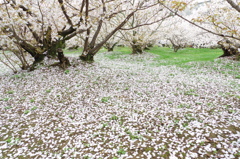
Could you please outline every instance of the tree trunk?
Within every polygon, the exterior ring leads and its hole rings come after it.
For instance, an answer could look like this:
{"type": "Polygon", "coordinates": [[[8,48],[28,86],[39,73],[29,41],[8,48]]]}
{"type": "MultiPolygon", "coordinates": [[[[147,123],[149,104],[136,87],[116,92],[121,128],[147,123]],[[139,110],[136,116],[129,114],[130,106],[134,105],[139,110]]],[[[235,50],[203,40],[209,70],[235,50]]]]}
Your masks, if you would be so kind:
{"type": "Polygon", "coordinates": [[[87,62],[93,62],[94,60],[94,54],[88,53],[86,54],[82,54],[80,57],[81,60],[87,62]]]}
{"type": "Polygon", "coordinates": [[[57,49],[58,54],[58,58],[60,62],[59,61],[59,66],[63,69],[65,70],[67,67],[71,66],[71,65],[67,57],[64,56],[63,51],[63,50],[59,48],[60,49],[57,49]]]}
{"type": "Polygon", "coordinates": [[[144,46],[144,50],[150,50],[151,47],[153,47],[153,44],[151,43],[147,43],[145,47],[144,46]]]}
{"type": "Polygon", "coordinates": [[[109,52],[113,51],[114,48],[113,47],[109,47],[108,49],[108,53],[109,52]]]}
{"type": "Polygon", "coordinates": [[[237,54],[235,59],[238,61],[240,61],[240,52],[237,53],[239,54],[237,54]]]}
{"type": "Polygon", "coordinates": [[[174,52],[177,52],[181,47],[182,46],[174,45],[173,46],[174,52]]]}
{"type": "Polygon", "coordinates": [[[137,42],[138,41],[134,39],[131,44],[132,50],[132,54],[142,54],[143,52],[143,48],[141,44],[137,42]]]}
{"type": "Polygon", "coordinates": [[[112,43],[106,42],[104,46],[104,49],[105,47],[108,51],[109,52],[113,51],[114,49],[114,48],[118,42],[112,43]]]}
{"type": "Polygon", "coordinates": [[[138,44],[133,44],[131,45],[132,49],[132,54],[142,54],[143,52],[142,46],[138,44]]]}
{"type": "Polygon", "coordinates": [[[233,55],[230,49],[229,48],[221,47],[221,48],[223,51],[223,55],[219,56],[221,57],[232,56],[233,55]]]}
{"type": "Polygon", "coordinates": [[[33,64],[35,64],[39,63],[43,61],[46,55],[42,54],[36,54],[34,58],[34,60],[33,64]]]}
{"type": "Polygon", "coordinates": [[[31,71],[35,70],[37,65],[43,61],[46,55],[42,54],[36,54],[34,57],[34,61],[32,65],[31,66],[30,71],[31,71]]]}
{"type": "Polygon", "coordinates": [[[229,41],[230,40],[226,40],[224,41],[219,41],[218,43],[223,51],[223,55],[219,56],[222,57],[231,56],[235,56],[234,60],[235,58],[235,60],[239,60],[240,53],[238,49],[240,48],[240,45],[239,44],[235,44],[229,41]]]}

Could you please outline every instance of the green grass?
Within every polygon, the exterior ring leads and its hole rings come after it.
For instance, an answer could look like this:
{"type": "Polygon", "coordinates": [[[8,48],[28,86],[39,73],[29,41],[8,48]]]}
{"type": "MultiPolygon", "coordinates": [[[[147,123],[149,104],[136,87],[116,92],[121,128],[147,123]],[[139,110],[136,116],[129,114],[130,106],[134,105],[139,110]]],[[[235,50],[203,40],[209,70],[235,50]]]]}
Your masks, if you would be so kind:
{"type": "Polygon", "coordinates": [[[182,49],[177,52],[174,52],[172,49],[163,47],[154,47],[147,51],[156,55],[160,55],[154,60],[161,62],[161,60],[164,60],[166,62],[160,64],[163,65],[178,65],[185,64],[189,62],[204,61],[212,61],[222,55],[222,50],[218,49],[213,49],[203,48],[199,49],[193,48],[186,48],[182,49]]]}
{"type": "MultiPolygon", "coordinates": [[[[217,49],[199,48],[201,49],[193,48],[186,48],[182,49],[177,52],[174,52],[173,49],[165,47],[156,47],[158,46],[150,48],[151,49],[146,51],[148,52],[158,56],[153,60],[155,60],[157,65],[172,65],[183,66],[187,66],[186,64],[190,62],[191,62],[212,61],[217,58],[221,55],[223,54],[221,49],[217,49]]],[[[112,60],[115,59],[119,59],[123,57],[123,55],[126,55],[131,54],[131,48],[127,47],[115,47],[113,53],[106,53],[104,56],[112,60]]],[[[63,52],[67,55],[75,55],[77,56],[81,54],[83,50],[84,49],[80,48],[76,50],[66,50],[63,52]]],[[[100,53],[107,52],[107,50],[103,48],[98,52],[100,53]]]]}
{"type": "MultiPolygon", "coordinates": [[[[213,61],[223,54],[221,49],[217,49],[199,48],[201,49],[193,48],[186,48],[182,49],[177,52],[174,52],[171,48],[163,47],[153,47],[146,51],[148,52],[158,56],[154,59],[157,63],[157,65],[184,65],[190,62],[210,61],[213,61]]],[[[124,55],[131,54],[131,48],[127,47],[117,47],[114,49],[114,53],[104,55],[110,59],[116,59],[121,58],[123,54],[124,55]]]]}
{"type": "Polygon", "coordinates": [[[83,48],[79,48],[77,49],[68,50],[66,49],[64,50],[64,54],[70,54],[77,55],[81,55],[81,54],[83,50],[83,48]]]}
{"type": "Polygon", "coordinates": [[[114,53],[104,55],[108,58],[111,59],[117,59],[121,58],[122,54],[123,55],[131,54],[131,48],[127,47],[115,47],[114,49],[114,53]]]}

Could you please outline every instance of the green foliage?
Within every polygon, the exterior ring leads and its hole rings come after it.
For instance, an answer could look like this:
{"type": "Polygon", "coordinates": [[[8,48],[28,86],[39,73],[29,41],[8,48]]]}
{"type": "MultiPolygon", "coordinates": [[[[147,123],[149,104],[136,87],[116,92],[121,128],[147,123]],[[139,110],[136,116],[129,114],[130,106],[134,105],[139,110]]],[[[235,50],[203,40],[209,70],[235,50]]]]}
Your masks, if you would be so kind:
{"type": "Polygon", "coordinates": [[[120,148],[117,152],[118,155],[120,155],[126,154],[126,151],[125,150],[121,148],[121,150],[120,148]]]}
{"type": "MultiPolygon", "coordinates": [[[[179,50],[176,54],[171,48],[161,47],[151,47],[148,51],[148,52],[158,56],[154,59],[158,66],[159,65],[174,65],[186,67],[192,67],[186,64],[192,62],[197,62],[212,61],[217,58],[221,55],[223,54],[221,49],[217,49],[199,48],[201,49],[193,48],[186,48],[179,50]]],[[[104,55],[110,59],[120,59],[125,57],[123,55],[131,54],[131,48],[127,47],[116,47],[114,52],[108,54],[104,55]]]]}
{"type": "Polygon", "coordinates": [[[30,110],[26,110],[25,109],[24,114],[26,114],[30,113],[30,110]]]}
{"type": "Polygon", "coordinates": [[[7,109],[11,109],[13,107],[11,106],[8,106],[3,108],[7,109]]]}
{"type": "Polygon", "coordinates": [[[177,107],[180,108],[190,108],[190,106],[185,104],[181,104],[177,107]]]}
{"type": "Polygon", "coordinates": [[[69,118],[72,119],[75,117],[73,115],[69,115],[69,118]]]}
{"type": "Polygon", "coordinates": [[[69,74],[70,72],[70,70],[65,70],[64,72],[65,74],[69,74]]]}
{"type": "Polygon", "coordinates": [[[114,115],[109,119],[114,120],[118,120],[120,118],[118,116],[114,115]]]}
{"type": "Polygon", "coordinates": [[[109,101],[110,97],[103,97],[101,100],[101,102],[105,103],[109,101]]]}
{"type": "Polygon", "coordinates": [[[102,128],[104,128],[108,126],[108,124],[107,123],[103,123],[102,126],[102,128]]]}
{"type": "Polygon", "coordinates": [[[197,96],[199,95],[195,93],[196,91],[192,89],[191,89],[188,91],[184,92],[184,95],[188,95],[197,96]]]}
{"type": "Polygon", "coordinates": [[[240,157],[240,151],[235,154],[233,155],[237,158],[240,157]]]}
{"type": "Polygon", "coordinates": [[[9,101],[10,98],[2,98],[4,99],[0,99],[0,101],[9,101]]]}
{"type": "Polygon", "coordinates": [[[15,138],[9,137],[9,138],[5,140],[8,144],[13,145],[17,145],[20,141],[20,139],[19,138],[15,138]]]}
{"type": "Polygon", "coordinates": [[[12,141],[11,137],[10,139],[9,137],[6,141],[7,143],[11,143],[12,141]]]}
{"type": "Polygon", "coordinates": [[[11,90],[6,92],[8,93],[6,94],[13,94],[15,92],[11,90]]]}
{"type": "Polygon", "coordinates": [[[140,139],[140,137],[138,135],[134,134],[128,129],[125,130],[125,131],[129,136],[131,140],[140,139]]]}
{"type": "Polygon", "coordinates": [[[148,147],[144,148],[144,150],[145,152],[149,152],[154,151],[154,147],[148,147]]]}
{"type": "Polygon", "coordinates": [[[31,108],[32,111],[37,109],[39,108],[35,106],[31,108]]]}

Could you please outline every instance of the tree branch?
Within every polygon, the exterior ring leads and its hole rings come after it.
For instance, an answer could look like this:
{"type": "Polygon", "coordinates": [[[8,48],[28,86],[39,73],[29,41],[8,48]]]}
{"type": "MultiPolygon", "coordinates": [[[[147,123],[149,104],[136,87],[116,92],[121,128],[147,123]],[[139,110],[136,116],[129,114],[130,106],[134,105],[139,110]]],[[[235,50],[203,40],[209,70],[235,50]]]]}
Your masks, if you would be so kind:
{"type": "Polygon", "coordinates": [[[179,14],[168,7],[162,3],[160,2],[161,5],[168,9],[168,10],[182,19],[195,26],[203,30],[215,35],[223,37],[230,38],[238,40],[240,40],[240,38],[238,37],[236,37],[228,35],[220,34],[210,30],[199,25],[191,21],[186,18],[185,18],[179,14]]]}
{"type": "Polygon", "coordinates": [[[93,52],[94,55],[98,52],[101,47],[110,39],[113,35],[125,25],[134,14],[137,10],[134,11],[127,16],[124,20],[125,21],[123,21],[111,32],[107,35],[103,41],[99,43],[96,47],[95,47],[89,52],[93,52]]]}
{"type": "Polygon", "coordinates": [[[158,20],[154,21],[150,23],[147,23],[139,24],[130,28],[121,28],[121,30],[131,30],[139,27],[151,25],[158,22],[163,21],[168,18],[172,16],[170,13],[169,15],[165,17],[158,20]]]}
{"type": "Polygon", "coordinates": [[[226,0],[232,7],[240,13],[240,6],[232,1],[233,0],[226,0]]]}
{"type": "Polygon", "coordinates": [[[64,15],[68,22],[68,25],[69,23],[72,27],[73,25],[73,24],[69,16],[68,15],[63,3],[63,0],[58,0],[59,3],[62,11],[64,15]]]}
{"type": "MultiPolygon", "coordinates": [[[[103,18],[102,20],[101,18],[98,24],[97,30],[96,30],[94,35],[90,44],[90,48],[93,48],[96,42],[96,40],[99,34],[102,27],[103,22],[103,18]]],[[[104,0],[101,0],[103,5],[103,9],[102,7],[103,11],[103,14],[105,14],[106,10],[106,8],[104,0]]]]}

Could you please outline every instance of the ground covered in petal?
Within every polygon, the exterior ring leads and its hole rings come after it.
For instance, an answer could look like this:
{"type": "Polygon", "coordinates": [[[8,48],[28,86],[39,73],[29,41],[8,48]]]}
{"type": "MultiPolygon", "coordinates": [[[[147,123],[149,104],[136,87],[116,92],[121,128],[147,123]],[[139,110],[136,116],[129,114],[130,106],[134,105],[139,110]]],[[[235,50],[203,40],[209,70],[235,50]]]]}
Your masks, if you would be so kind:
{"type": "Polygon", "coordinates": [[[95,62],[91,64],[75,61],[74,65],[64,71],[56,67],[42,67],[32,72],[21,72],[17,74],[0,76],[0,154],[0,158],[71,158],[98,159],[103,158],[118,159],[129,158],[133,159],[188,158],[227,158],[239,158],[240,140],[240,95],[239,62],[218,59],[213,62],[193,62],[182,66],[167,65],[159,65],[154,55],[146,53],[142,55],[122,55],[115,52],[98,54],[95,62]],[[121,58],[110,59],[106,55],[113,54],[121,58]]]}

